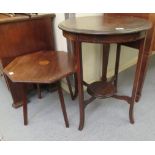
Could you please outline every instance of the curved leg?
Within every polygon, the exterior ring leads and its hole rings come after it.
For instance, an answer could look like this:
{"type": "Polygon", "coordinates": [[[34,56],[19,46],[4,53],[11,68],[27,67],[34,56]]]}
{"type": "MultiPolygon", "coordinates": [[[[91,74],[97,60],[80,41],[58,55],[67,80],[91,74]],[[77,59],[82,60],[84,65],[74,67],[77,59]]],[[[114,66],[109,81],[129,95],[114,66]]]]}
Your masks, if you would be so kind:
{"type": "Polygon", "coordinates": [[[137,103],[140,99],[142,92],[144,82],[147,70],[148,62],[149,57],[151,49],[152,37],[150,37],[154,32],[154,27],[152,27],[147,33],[146,41],[145,45],[145,49],[143,50],[145,50],[145,54],[144,57],[145,57],[143,61],[143,65],[142,63],[143,67],[142,65],[143,71],[140,78],[140,83],[138,87],[136,98],[135,102],[136,101],[137,103]]]}
{"type": "Polygon", "coordinates": [[[79,101],[79,105],[80,117],[79,130],[82,130],[84,126],[85,115],[84,106],[84,99],[83,84],[83,74],[82,59],[82,55],[81,46],[81,42],[76,41],[75,44],[75,53],[76,57],[77,69],[77,82],[79,101]]]}
{"type": "Polygon", "coordinates": [[[149,51],[148,50],[147,54],[144,55],[145,58],[144,59],[142,65],[143,72],[142,73],[139,82],[140,80],[139,86],[137,92],[135,101],[138,102],[140,100],[142,92],[144,82],[147,70],[148,64],[149,55],[149,51]]]}
{"type": "Polygon", "coordinates": [[[63,114],[66,127],[68,128],[69,127],[69,123],[68,119],[65,105],[63,95],[61,85],[59,81],[58,84],[58,92],[60,101],[63,114]]]}
{"type": "Polygon", "coordinates": [[[136,98],[137,92],[140,82],[141,75],[142,77],[143,75],[143,70],[142,65],[143,67],[143,62],[145,62],[145,56],[144,58],[145,53],[144,48],[144,39],[143,39],[139,41],[139,48],[138,59],[136,69],[134,82],[133,87],[131,99],[129,111],[129,115],[130,123],[132,123],[133,125],[134,121],[134,106],[136,98]]]}

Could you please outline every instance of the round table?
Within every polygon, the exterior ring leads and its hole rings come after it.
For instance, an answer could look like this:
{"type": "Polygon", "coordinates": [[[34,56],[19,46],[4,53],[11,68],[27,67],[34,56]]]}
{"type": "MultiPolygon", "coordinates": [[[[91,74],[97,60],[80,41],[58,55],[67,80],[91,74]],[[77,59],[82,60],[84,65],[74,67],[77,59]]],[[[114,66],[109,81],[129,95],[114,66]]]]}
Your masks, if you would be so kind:
{"type": "Polygon", "coordinates": [[[147,31],[153,26],[150,22],[144,19],[133,17],[114,16],[106,14],[107,15],[99,16],[77,17],[78,18],[69,19],[64,21],[59,24],[59,27],[63,32],[64,37],[71,41],[77,67],[76,72],[77,81],[75,87],[78,91],[79,101],[80,117],[79,130],[82,130],[84,126],[85,114],[85,107],[96,98],[103,98],[112,97],[123,100],[127,101],[129,104],[129,118],[131,123],[134,124],[134,117],[133,113],[135,100],[138,99],[138,92],[144,80],[143,76],[146,69],[149,54],[149,50],[144,50],[145,45],[145,41],[147,37],[147,31]],[[131,96],[117,95],[117,79],[118,73],[120,52],[120,48],[121,44],[131,44],[139,49],[138,58],[135,75],[132,92],[131,96]],[[81,46],[83,42],[92,43],[98,43],[103,44],[103,54],[102,75],[101,80],[90,84],[86,83],[83,79],[82,54],[81,46]],[[109,81],[106,76],[107,72],[108,57],[109,45],[112,43],[116,43],[117,45],[116,59],[114,76],[109,81]],[[91,99],[84,100],[84,96],[83,85],[87,86],[87,92],[91,95],[91,99]]]}

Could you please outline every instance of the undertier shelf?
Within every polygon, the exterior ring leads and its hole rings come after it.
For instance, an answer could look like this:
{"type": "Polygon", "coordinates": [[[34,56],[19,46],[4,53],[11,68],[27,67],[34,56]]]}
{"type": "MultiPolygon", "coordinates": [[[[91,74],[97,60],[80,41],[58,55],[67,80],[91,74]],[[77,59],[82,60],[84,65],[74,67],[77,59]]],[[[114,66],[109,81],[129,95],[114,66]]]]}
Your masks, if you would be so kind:
{"type": "Polygon", "coordinates": [[[113,86],[112,82],[108,82],[99,81],[95,82],[94,82],[88,85],[87,90],[88,94],[96,98],[107,98],[112,96],[116,93],[116,89],[114,85],[113,86]]]}

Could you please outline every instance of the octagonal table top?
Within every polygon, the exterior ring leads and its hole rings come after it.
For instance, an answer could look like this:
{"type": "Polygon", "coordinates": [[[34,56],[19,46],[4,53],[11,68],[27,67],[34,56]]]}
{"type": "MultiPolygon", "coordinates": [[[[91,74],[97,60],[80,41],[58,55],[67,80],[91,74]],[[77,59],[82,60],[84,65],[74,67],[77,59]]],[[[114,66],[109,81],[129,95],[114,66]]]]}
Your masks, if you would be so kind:
{"type": "Polygon", "coordinates": [[[45,51],[40,51],[34,53],[21,56],[20,56],[16,58],[8,65],[4,68],[4,73],[9,77],[11,81],[15,82],[30,83],[51,83],[55,81],[59,80],[64,77],[74,72],[74,65],[73,58],[69,53],[65,52],[45,51]]]}

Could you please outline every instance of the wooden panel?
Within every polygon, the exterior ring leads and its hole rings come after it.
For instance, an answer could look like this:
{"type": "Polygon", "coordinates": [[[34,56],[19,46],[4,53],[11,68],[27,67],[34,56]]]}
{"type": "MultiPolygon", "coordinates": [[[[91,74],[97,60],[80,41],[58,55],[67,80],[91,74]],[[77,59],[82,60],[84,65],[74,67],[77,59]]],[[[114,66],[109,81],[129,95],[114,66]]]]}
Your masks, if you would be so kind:
{"type": "Polygon", "coordinates": [[[51,28],[51,21],[48,16],[48,18],[39,19],[33,20],[22,21],[15,23],[11,23],[1,24],[0,27],[0,35],[1,33],[0,40],[0,45],[1,43],[0,50],[0,58],[8,58],[13,57],[40,50],[45,49],[54,49],[53,38],[52,39],[51,28]]]}
{"type": "MultiPolygon", "coordinates": [[[[3,68],[4,67],[10,63],[15,57],[33,52],[35,52],[39,50],[54,50],[55,48],[54,44],[53,23],[54,15],[33,15],[31,18],[27,16],[20,16],[18,15],[14,17],[7,17],[7,18],[3,15],[2,14],[0,21],[0,57],[2,64],[3,68]]],[[[17,108],[20,104],[21,98],[21,85],[16,83],[13,83],[6,77],[5,76],[6,82],[10,90],[13,100],[13,106],[17,108]]]]}

